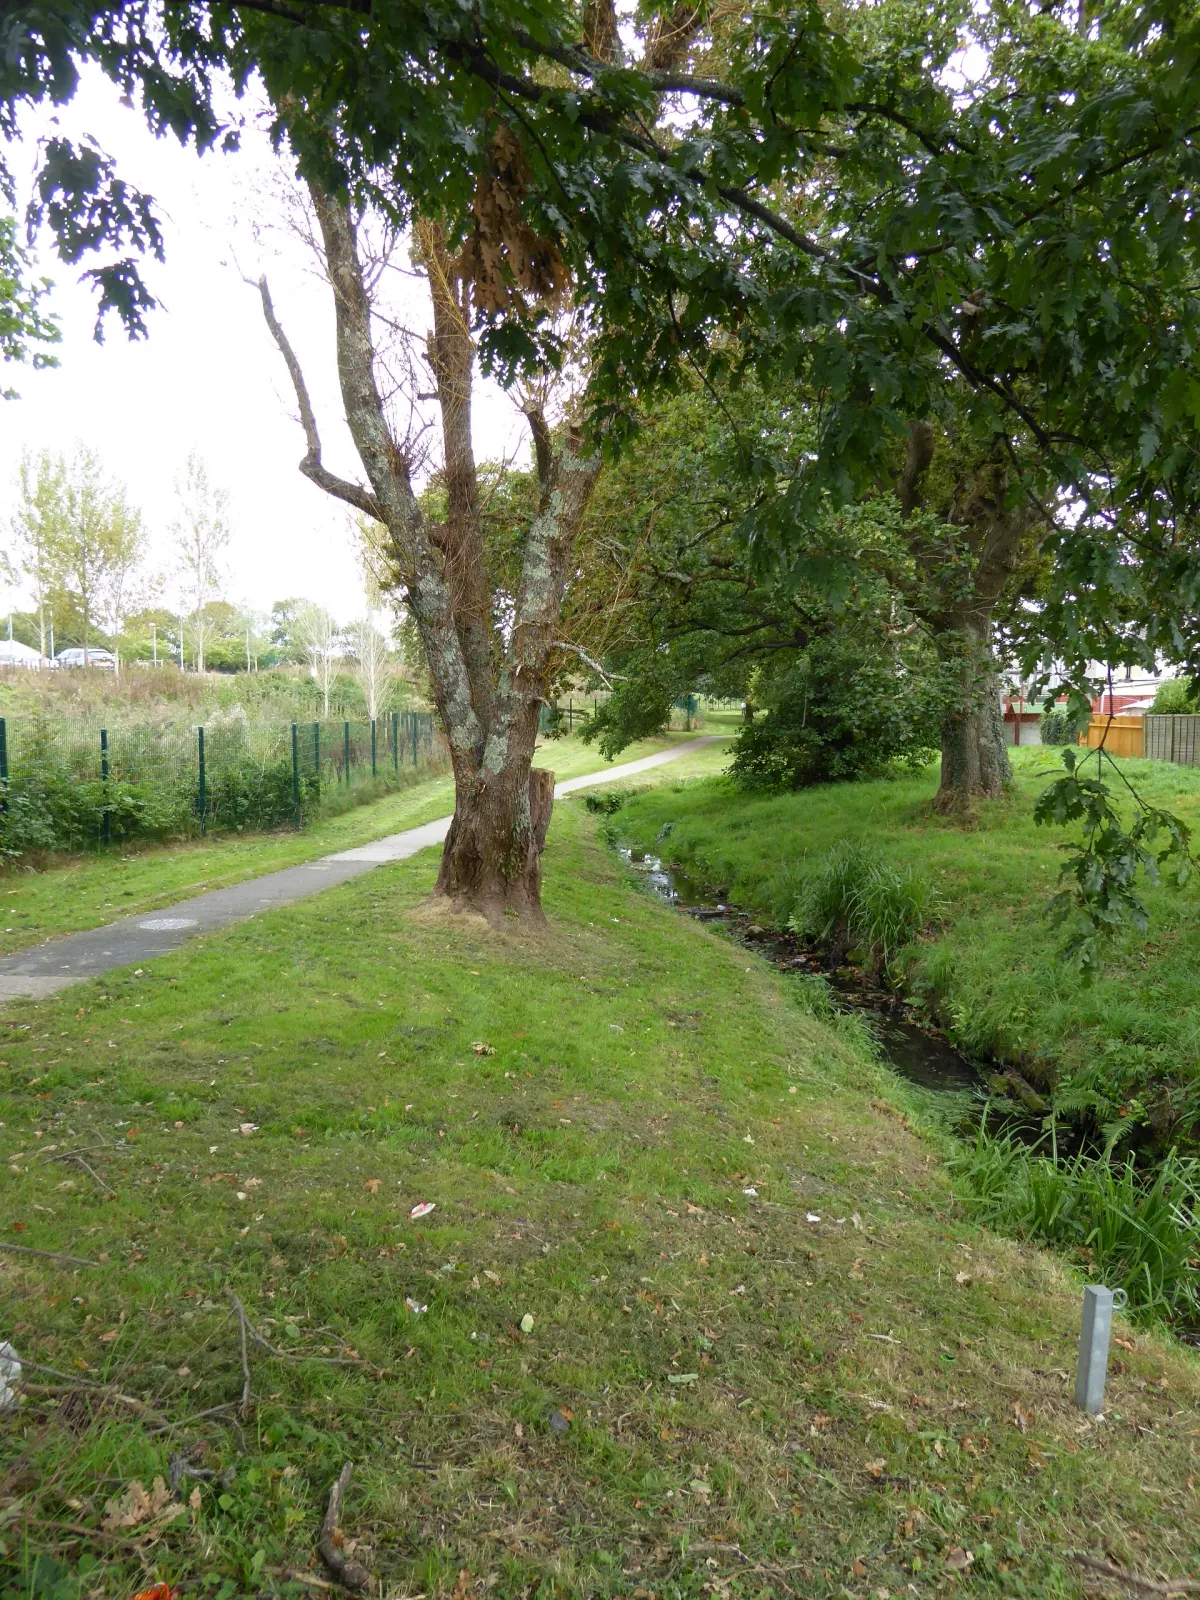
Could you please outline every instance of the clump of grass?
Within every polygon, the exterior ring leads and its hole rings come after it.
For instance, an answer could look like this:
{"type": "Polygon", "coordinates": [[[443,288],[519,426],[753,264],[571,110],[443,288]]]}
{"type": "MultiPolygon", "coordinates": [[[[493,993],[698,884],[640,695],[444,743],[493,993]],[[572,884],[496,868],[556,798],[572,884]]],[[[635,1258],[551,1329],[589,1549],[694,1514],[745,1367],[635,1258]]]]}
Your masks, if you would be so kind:
{"type": "Polygon", "coordinates": [[[973,1143],[950,1158],[949,1165],[965,1195],[968,1208],[975,1217],[1000,1231],[1067,1249],[1086,1260],[1092,1275],[1110,1287],[1127,1291],[1131,1315],[1144,1323],[1160,1317],[1178,1323],[1194,1323],[1200,1312],[1200,1163],[1171,1151],[1150,1176],[1139,1174],[1131,1158],[1117,1165],[1110,1156],[1098,1160],[1082,1154],[1068,1159],[1033,1149],[1011,1135],[990,1133],[985,1118],[973,1143]]]}
{"type": "Polygon", "coordinates": [[[908,868],[899,869],[888,863],[877,849],[863,842],[846,840],[834,846],[817,866],[802,877],[788,919],[789,930],[826,948],[839,960],[853,950],[861,950],[870,969],[878,973],[891,973],[900,951],[912,941],[932,917],[936,903],[930,886],[921,875],[908,868]]]}

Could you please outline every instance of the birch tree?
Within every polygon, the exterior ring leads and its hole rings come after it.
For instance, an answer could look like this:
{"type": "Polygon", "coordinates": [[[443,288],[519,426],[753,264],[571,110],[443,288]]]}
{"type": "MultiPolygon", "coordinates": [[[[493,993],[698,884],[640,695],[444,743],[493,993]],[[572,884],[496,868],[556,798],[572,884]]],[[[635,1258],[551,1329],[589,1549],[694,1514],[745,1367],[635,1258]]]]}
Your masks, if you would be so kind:
{"type": "Polygon", "coordinates": [[[339,639],[339,628],[330,612],[324,608],[311,602],[305,602],[298,608],[292,627],[292,638],[309,667],[322,696],[324,718],[329,718],[330,692],[337,668],[339,639]]]}
{"type": "Polygon", "coordinates": [[[370,616],[352,625],[348,636],[353,672],[363,696],[369,720],[376,721],[386,706],[389,690],[395,676],[395,664],[387,639],[370,616]]]}
{"type": "Polygon", "coordinates": [[[205,671],[205,648],[213,629],[206,607],[222,597],[223,577],[222,558],[230,540],[227,491],[212,485],[204,462],[193,452],[188,457],[182,479],[176,482],[175,491],[180,513],[170,527],[181,569],[181,590],[185,615],[192,634],[196,671],[205,671]]]}
{"type": "MultiPolygon", "coordinates": [[[[499,926],[507,914],[541,920],[541,859],[552,808],[553,774],[531,767],[540,713],[561,649],[556,633],[576,535],[600,468],[599,455],[583,448],[580,433],[568,424],[554,432],[538,399],[525,401],[540,483],[536,509],[524,533],[518,593],[502,628],[488,586],[471,414],[476,349],[471,330],[479,284],[464,252],[451,254],[440,226],[426,219],[416,223],[414,260],[427,279],[433,319],[424,354],[439,409],[445,520],[433,522],[414,489],[421,430],[399,428],[389,398],[393,379],[377,342],[385,310],[371,301],[381,293],[381,273],[365,270],[360,221],[345,202],[310,184],[309,191],[334,304],[337,364],[345,418],[367,481],[341,479],[324,465],[317,421],[301,366],[275,313],[266,279],[259,281],[264,315],[290,375],[307,447],[300,469],[314,484],[380,523],[397,595],[414,620],[427,662],[437,714],[447,740],[455,781],[455,809],[435,890],[457,910],[472,909],[499,926]]],[[[530,288],[548,298],[562,291],[557,263],[530,239],[523,259],[530,288]]]]}

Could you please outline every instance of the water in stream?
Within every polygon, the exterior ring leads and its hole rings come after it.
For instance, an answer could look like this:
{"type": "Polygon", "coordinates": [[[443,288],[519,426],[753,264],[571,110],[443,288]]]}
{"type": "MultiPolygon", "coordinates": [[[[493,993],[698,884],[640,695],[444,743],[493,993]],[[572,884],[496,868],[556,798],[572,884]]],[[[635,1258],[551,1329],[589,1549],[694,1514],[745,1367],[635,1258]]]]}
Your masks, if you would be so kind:
{"type": "Polygon", "coordinates": [[[768,959],[783,971],[809,973],[826,978],[845,1007],[869,1014],[882,1059],[905,1079],[928,1091],[964,1093],[984,1088],[981,1070],[941,1037],[909,1020],[897,998],[870,985],[864,975],[852,969],[831,970],[821,957],[794,936],[763,928],[749,913],[723,902],[716,891],[654,855],[623,848],[620,855],[643,876],[650,893],[688,915],[720,926],[730,937],[768,959]]]}

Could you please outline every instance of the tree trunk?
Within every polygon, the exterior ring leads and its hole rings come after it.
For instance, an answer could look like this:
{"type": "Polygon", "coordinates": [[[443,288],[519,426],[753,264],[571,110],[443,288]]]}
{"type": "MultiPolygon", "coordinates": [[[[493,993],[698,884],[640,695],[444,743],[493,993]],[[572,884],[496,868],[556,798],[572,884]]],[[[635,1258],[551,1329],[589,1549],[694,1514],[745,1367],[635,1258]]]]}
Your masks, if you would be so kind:
{"type": "Polygon", "coordinates": [[[934,802],[934,809],[943,814],[969,811],[978,800],[1000,798],[1012,783],[1012,770],[1005,742],[999,695],[999,684],[990,642],[990,627],[980,628],[977,617],[972,624],[960,623],[957,635],[962,651],[958,658],[960,689],[959,704],[942,725],[940,786],[934,802]]]}
{"type": "Polygon", "coordinates": [[[545,922],[540,900],[542,870],[541,861],[553,806],[554,774],[530,766],[528,760],[513,760],[507,769],[488,777],[472,774],[456,785],[456,811],[444,847],[435,896],[449,899],[452,910],[472,910],[484,915],[493,926],[500,926],[507,915],[545,922]]]}

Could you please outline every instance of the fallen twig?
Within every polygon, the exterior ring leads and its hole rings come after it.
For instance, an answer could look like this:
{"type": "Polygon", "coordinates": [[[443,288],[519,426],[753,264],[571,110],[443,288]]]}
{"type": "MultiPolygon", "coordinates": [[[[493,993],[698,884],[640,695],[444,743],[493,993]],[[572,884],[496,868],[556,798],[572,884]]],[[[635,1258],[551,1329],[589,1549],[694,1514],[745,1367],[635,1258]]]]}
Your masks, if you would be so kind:
{"type": "Polygon", "coordinates": [[[1200,1580],[1184,1579],[1161,1581],[1148,1579],[1119,1567],[1112,1563],[1080,1553],[1073,1553],[1068,1559],[1088,1570],[1094,1572],[1137,1592],[1165,1597],[1200,1592],[1200,1580]]]}
{"type": "Polygon", "coordinates": [[[162,1415],[146,1402],[135,1397],[125,1395],[110,1385],[102,1384],[81,1376],[63,1372],[46,1365],[35,1362],[24,1357],[18,1357],[23,1370],[42,1372],[62,1380],[72,1388],[84,1388],[104,1395],[119,1403],[141,1412],[154,1416],[162,1415]]]}
{"type": "Polygon", "coordinates": [[[68,1151],[63,1151],[43,1156],[35,1165],[40,1166],[50,1164],[58,1161],[74,1159],[81,1155],[93,1152],[97,1150],[113,1148],[105,1141],[99,1144],[83,1147],[68,1151]]]}
{"type": "Polygon", "coordinates": [[[71,1158],[88,1173],[93,1179],[107,1194],[115,1196],[115,1192],[81,1156],[75,1155],[71,1158]]]}
{"type": "Polygon", "coordinates": [[[286,1581],[296,1581],[300,1583],[325,1590],[331,1590],[335,1588],[335,1584],[324,1578],[289,1567],[274,1568],[275,1575],[286,1581]]]}
{"type": "Polygon", "coordinates": [[[343,1497],[352,1476],[353,1463],[347,1460],[330,1489],[327,1508],[323,1521],[318,1543],[320,1555],[335,1579],[350,1590],[360,1592],[371,1587],[373,1583],[372,1575],[360,1564],[343,1556],[337,1541],[341,1538],[339,1524],[343,1497]]]}
{"type": "Polygon", "coordinates": [[[0,1240],[0,1249],[46,1259],[55,1260],[79,1266],[96,1267],[102,1264],[90,1259],[73,1257],[59,1252],[47,1251],[0,1240]]]}
{"type": "Polygon", "coordinates": [[[230,1290],[230,1299],[238,1320],[239,1334],[239,1356],[244,1380],[240,1406],[240,1414],[244,1421],[248,1413],[252,1396],[251,1385],[251,1376],[247,1351],[247,1317],[240,1300],[230,1290]]]}

